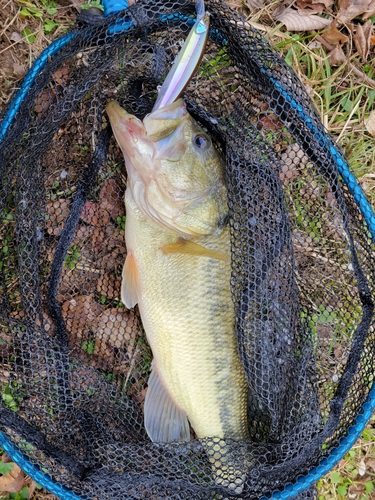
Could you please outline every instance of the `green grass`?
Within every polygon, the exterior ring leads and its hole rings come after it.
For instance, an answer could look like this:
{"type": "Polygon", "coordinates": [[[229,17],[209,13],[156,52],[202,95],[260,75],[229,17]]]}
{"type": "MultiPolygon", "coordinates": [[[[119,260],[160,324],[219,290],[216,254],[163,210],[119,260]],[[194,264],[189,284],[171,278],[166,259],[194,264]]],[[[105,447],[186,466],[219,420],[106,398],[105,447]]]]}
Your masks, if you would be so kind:
{"type": "MultiPolygon", "coordinates": [[[[258,13],[254,20],[265,26],[267,36],[271,43],[298,75],[308,90],[322,121],[330,133],[336,138],[343,149],[355,174],[361,179],[361,183],[371,202],[375,205],[375,146],[374,139],[365,129],[364,122],[374,108],[375,96],[375,89],[366,83],[345,64],[335,67],[329,65],[326,52],[322,46],[309,47],[316,34],[289,33],[272,25],[269,16],[258,13]]],[[[345,457],[318,484],[319,500],[343,499],[368,500],[375,498],[375,417],[373,417],[357,442],[345,457]]],[[[49,39],[58,37],[71,23],[72,19],[64,17],[64,13],[53,0],[19,0],[20,8],[20,17],[26,26],[22,32],[22,37],[32,45],[36,42],[38,32],[42,31],[49,39]]],[[[22,389],[5,384],[2,388],[3,405],[15,410],[23,397],[22,389]]],[[[347,60],[369,78],[374,78],[374,61],[362,62],[358,55],[354,52],[347,60]]],[[[215,66],[225,66],[228,62],[225,50],[215,59],[206,63],[201,70],[211,75],[215,75],[215,66]]],[[[147,376],[150,370],[151,356],[142,337],[139,341],[140,348],[145,349],[143,364],[140,368],[142,375],[147,376]]],[[[73,245],[65,263],[72,270],[80,257],[78,250],[73,245]]],[[[1,500],[19,500],[27,497],[30,488],[26,487],[20,492],[2,496],[1,500]]],[[[81,348],[89,354],[93,352],[93,341],[84,341],[81,348]]],[[[319,309],[317,313],[322,321],[334,321],[333,317],[319,309]]],[[[2,222],[7,229],[13,225],[12,214],[8,213],[2,222]]],[[[9,261],[8,246],[3,249],[4,257],[0,256],[0,266],[9,261]]],[[[119,230],[123,230],[125,219],[119,217],[116,222],[119,230]]],[[[82,7],[100,6],[97,0],[85,3],[82,7]]],[[[87,146],[77,146],[81,155],[86,154],[87,146]]],[[[46,493],[38,492],[33,497],[41,499],[45,497],[46,493]]],[[[11,464],[2,464],[7,467],[0,470],[0,474],[5,472],[11,464]]],[[[11,267],[6,272],[10,277],[11,267]]],[[[105,296],[100,302],[105,304],[105,296]]],[[[279,2],[273,1],[274,6],[279,2]]]]}
{"type": "Polygon", "coordinates": [[[333,498],[341,500],[349,498],[364,500],[370,500],[374,498],[375,488],[375,416],[373,416],[366,428],[362,433],[361,437],[347,454],[334,469],[318,482],[319,500],[324,500],[333,498]]]}

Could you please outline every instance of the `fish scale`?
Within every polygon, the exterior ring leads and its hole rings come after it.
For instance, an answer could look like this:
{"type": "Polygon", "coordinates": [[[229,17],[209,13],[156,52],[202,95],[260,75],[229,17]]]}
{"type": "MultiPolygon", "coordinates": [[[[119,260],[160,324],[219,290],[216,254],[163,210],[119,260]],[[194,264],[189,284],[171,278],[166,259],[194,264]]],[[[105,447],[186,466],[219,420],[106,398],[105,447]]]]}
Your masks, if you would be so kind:
{"type": "MultiPolygon", "coordinates": [[[[137,262],[140,284],[139,308],[144,328],[154,356],[154,363],[172,398],[186,413],[198,437],[231,437],[242,440],[247,435],[246,424],[246,380],[242,367],[238,361],[237,346],[233,332],[235,319],[229,284],[230,274],[230,262],[189,255],[164,255],[160,249],[164,244],[176,241],[178,236],[148,220],[127,195],[126,202],[127,224],[132,225],[132,230],[127,232],[127,246],[132,249],[137,262]]],[[[219,238],[210,236],[203,238],[201,243],[209,248],[229,251],[229,232],[227,227],[219,238]]]]}

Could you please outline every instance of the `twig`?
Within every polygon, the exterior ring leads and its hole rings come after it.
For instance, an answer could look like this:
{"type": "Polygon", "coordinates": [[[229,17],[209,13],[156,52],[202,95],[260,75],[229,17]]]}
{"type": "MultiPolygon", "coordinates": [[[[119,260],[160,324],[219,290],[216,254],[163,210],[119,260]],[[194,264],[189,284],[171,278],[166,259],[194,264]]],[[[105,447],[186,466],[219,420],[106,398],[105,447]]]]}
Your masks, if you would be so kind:
{"type": "MultiPolygon", "coordinates": [[[[12,25],[17,18],[20,12],[20,10],[18,10],[18,11],[11,21],[6,25],[0,33],[0,37],[4,34],[7,29],[12,25]]],[[[3,11],[5,11],[5,8],[8,4],[4,7],[3,6],[3,11]]]]}
{"type": "Polygon", "coordinates": [[[357,76],[361,78],[363,83],[367,83],[370,86],[374,88],[375,88],[375,82],[374,80],[370,78],[364,73],[351,63],[348,63],[348,68],[357,76]]]}

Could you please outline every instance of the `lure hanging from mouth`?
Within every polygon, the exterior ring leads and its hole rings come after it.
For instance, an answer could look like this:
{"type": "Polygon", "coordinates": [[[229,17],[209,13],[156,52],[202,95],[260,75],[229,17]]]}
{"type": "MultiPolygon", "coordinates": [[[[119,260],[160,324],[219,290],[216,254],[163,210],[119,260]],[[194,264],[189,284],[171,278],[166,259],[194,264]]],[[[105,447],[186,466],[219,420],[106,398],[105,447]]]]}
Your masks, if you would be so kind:
{"type": "Polygon", "coordinates": [[[198,66],[203,56],[208,37],[209,29],[209,14],[205,12],[203,1],[199,0],[196,5],[197,13],[197,20],[191,30],[169,72],[159,91],[158,96],[153,108],[154,111],[172,103],[177,100],[184,90],[195,73],[198,66]]]}

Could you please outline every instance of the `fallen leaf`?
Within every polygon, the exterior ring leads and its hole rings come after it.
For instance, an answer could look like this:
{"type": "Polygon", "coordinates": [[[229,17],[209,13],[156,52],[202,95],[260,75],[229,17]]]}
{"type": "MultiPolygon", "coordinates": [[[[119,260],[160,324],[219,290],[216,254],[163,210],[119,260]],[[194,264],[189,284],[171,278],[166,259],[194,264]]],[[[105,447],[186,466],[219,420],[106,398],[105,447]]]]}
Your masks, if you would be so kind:
{"type": "Polygon", "coordinates": [[[10,36],[10,40],[14,42],[20,42],[18,41],[22,40],[22,36],[17,32],[12,32],[12,34],[10,36]]]}
{"type": "Polygon", "coordinates": [[[7,455],[8,454],[4,452],[1,457],[1,461],[4,463],[11,463],[12,461],[12,459],[7,455]]]}
{"type": "Polygon", "coordinates": [[[16,493],[20,492],[25,485],[25,478],[23,472],[17,464],[14,464],[14,466],[10,472],[0,477],[0,491],[12,493],[16,493]]]}
{"type": "Polygon", "coordinates": [[[272,17],[276,20],[280,18],[288,11],[289,11],[294,2],[292,1],[294,0],[286,0],[279,2],[279,3],[272,13],[272,17]]]}
{"type": "Polygon", "coordinates": [[[96,343],[95,354],[105,355],[105,348],[104,344],[107,343],[116,348],[123,348],[126,343],[127,347],[127,355],[131,359],[135,344],[135,340],[139,332],[140,327],[139,322],[133,311],[121,309],[112,308],[104,311],[94,323],[92,328],[96,338],[96,343]]]}
{"type": "Polygon", "coordinates": [[[26,66],[22,64],[14,63],[13,66],[13,71],[14,75],[18,78],[21,78],[25,75],[26,71],[26,66]]]}
{"type": "Polygon", "coordinates": [[[258,130],[266,129],[268,131],[276,131],[278,128],[279,130],[283,128],[283,125],[279,120],[277,116],[270,112],[270,113],[265,114],[261,114],[258,119],[258,121],[256,125],[258,130]]]}
{"type": "Polygon", "coordinates": [[[337,45],[330,53],[329,51],[328,58],[329,64],[332,66],[338,66],[348,61],[340,45],[337,45]]]}
{"type": "Polygon", "coordinates": [[[366,464],[368,469],[373,470],[371,471],[375,472],[375,459],[373,459],[369,458],[371,459],[366,459],[366,464]]]}
{"type": "Polygon", "coordinates": [[[42,114],[46,113],[51,105],[55,102],[56,96],[54,89],[46,88],[40,92],[35,101],[35,105],[34,109],[37,114],[42,114]]]}
{"type": "Polygon", "coordinates": [[[245,0],[245,2],[247,6],[250,10],[258,10],[262,8],[264,4],[264,0],[245,0]]]}
{"type": "Polygon", "coordinates": [[[80,260],[79,265],[71,269],[65,266],[63,268],[59,284],[58,300],[62,303],[75,297],[78,295],[89,295],[96,292],[97,282],[99,278],[99,270],[97,267],[95,262],[91,262],[91,255],[87,248],[80,250],[80,260]]]}
{"type": "Polygon", "coordinates": [[[61,67],[52,74],[52,78],[57,84],[62,85],[68,81],[69,75],[69,69],[68,65],[64,63],[61,67]]]}
{"type": "Polygon", "coordinates": [[[97,285],[97,290],[100,294],[105,296],[109,299],[115,299],[119,300],[121,296],[121,288],[122,278],[121,276],[117,276],[104,270],[101,274],[98,280],[97,285]]]}
{"type": "Polygon", "coordinates": [[[365,484],[357,483],[353,483],[355,484],[351,484],[348,489],[348,495],[354,495],[350,498],[356,498],[357,495],[360,495],[365,492],[366,489],[365,484]]]}
{"type": "Polygon", "coordinates": [[[139,334],[140,328],[140,324],[138,318],[133,311],[112,308],[104,311],[96,321],[92,324],[92,331],[95,336],[95,349],[93,354],[98,357],[98,363],[102,369],[109,369],[115,373],[124,373],[129,372],[129,368],[136,362],[136,358],[141,354],[137,350],[136,340],[139,334]]]}
{"type": "Polygon", "coordinates": [[[282,168],[280,174],[280,180],[285,184],[290,182],[301,174],[301,170],[307,165],[308,159],[304,152],[298,144],[294,144],[288,146],[285,151],[281,154],[282,168]]]}
{"type": "Polygon", "coordinates": [[[322,35],[323,38],[330,44],[334,46],[338,45],[340,43],[345,43],[348,41],[348,37],[342,33],[337,29],[337,21],[336,19],[332,21],[332,22],[328,29],[322,35]]]}
{"type": "Polygon", "coordinates": [[[355,25],[350,23],[348,24],[349,28],[352,33],[353,40],[356,48],[363,61],[366,62],[369,53],[371,41],[371,37],[372,23],[369,19],[363,26],[360,24],[355,25]]]}
{"type": "Polygon", "coordinates": [[[114,179],[109,179],[103,186],[100,191],[99,196],[100,203],[101,207],[107,210],[114,221],[119,216],[125,215],[124,194],[120,187],[114,179]]]}
{"type": "Polygon", "coordinates": [[[45,227],[46,227],[48,234],[58,236],[60,235],[63,229],[66,220],[69,214],[71,201],[64,198],[59,199],[54,201],[47,202],[46,209],[48,217],[45,227]]]}
{"type": "Polygon", "coordinates": [[[41,324],[39,315],[35,322],[38,327],[42,326],[43,330],[52,334],[54,330],[54,326],[53,321],[46,311],[42,310],[42,316],[43,320],[41,324]]]}
{"type": "Polygon", "coordinates": [[[99,204],[91,201],[87,201],[84,205],[80,216],[83,221],[88,224],[94,226],[104,226],[108,224],[110,220],[110,217],[108,211],[100,207],[99,204]]]}
{"type": "Polygon", "coordinates": [[[371,16],[375,11],[375,4],[373,0],[339,0],[338,4],[339,6],[339,10],[337,14],[337,20],[342,23],[345,24],[352,20],[354,18],[362,14],[366,14],[367,17],[371,16]]]}
{"type": "Polygon", "coordinates": [[[364,21],[370,17],[375,14],[375,0],[372,0],[369,5],[368,8],[367,12],[362,15],[362,18],[364,21]]]}
{"type": "Polygon", "coordinates": [[[95,319],[102,312],[102,308],[95,301],[93,295],[82,295],[74,298],[63,303],[62,308],[62,314],[65,321],[68,334],[70,347],[72,348],[77,346],[77,341],[86,337],[91,328],[91,324],[95,319]]]}
{"type": "Polygon", "coordinates": [[[322,3],[327,9],[331,7],[334,3],[334,0],[311,0],[313,4],[317,4],[322,3]]]}
{"type": "Polygon", "coordinates": [[[333,50],[335,47],[335,46],[329,43],[320,35],[316,35],[314,38],[314,41],[316,41],[322,45],[325,49],[326,47],[327,51],[329,51],[333,50]]]}
{"type": "Polygon", "coordinates": [[[277,19],[279,21],[286,26],[288,31],[301,31],[318,30],[323,29],[328,26],[331,22],[331,20],[320,17],[316,15],[311,15],[299,14],[300,11],[290,10],[277,19]]]}
{"type": "Polygon", "coordinates": [[[366,472],[366,465],[363,459],[361,459],[358,469],[358,472],[360,476],[364,476],[366,472]]]}
{"type": "Polygon", "coordinates": [[[375,110],[372,110],[370,114],[368,119],[366,120],[365,125],[366,128],[369,133],[374,137],[375,137],[375,110]]]}
{"type": "Polygon", "coordinates": [[[34,493],[36,489],[37,483],[33,480],[32,480],[28,487],[29,492],[28,493],[28,500],[32,500],[30,499],[34,498],[34,493]]]}
{"type": "Polygon", "coordinates": [[[323,3],[316,3],[314,4],[310,1],[301,0],[297,0],[296,5],[299,9],[303,9],[307,10],[309,14],[321,14],[324,10],[325,7],[323,3]]]}

